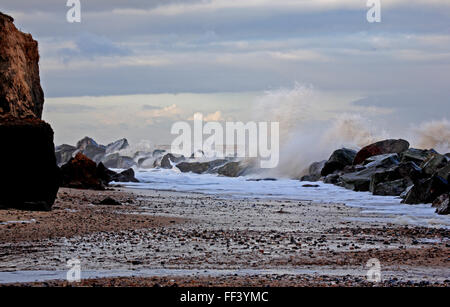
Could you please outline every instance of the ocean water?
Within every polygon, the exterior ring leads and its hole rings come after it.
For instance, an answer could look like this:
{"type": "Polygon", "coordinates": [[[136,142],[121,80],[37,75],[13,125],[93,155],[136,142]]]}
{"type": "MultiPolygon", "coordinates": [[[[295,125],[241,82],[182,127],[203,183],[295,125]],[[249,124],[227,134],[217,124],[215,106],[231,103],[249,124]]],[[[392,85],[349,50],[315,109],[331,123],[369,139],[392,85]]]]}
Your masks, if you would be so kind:
{"type": "Polygon", "coordinates": [[[232,178],[220,176],[213,174],[205,174],[181,173],[177,168],[172,170],[160,169],[139,170],[135,173],[140,183],[120,183],[128,188],[200,193],[213,195],[223,198],[283,199],[309,201],[320,203],[341,203],[353,207],[361,208],[363,213],[372,213],[389,217],[390,221],[398,224],[450,228],[450,217],[437,215],[430,204],[412,205],[401,204],[401,199],[397,197],[385,196],[375,196],[368,192],[356,192],[333,185],[320,182],[312,183],[289,179],[278,179],[274,181],[267,180],[255,181],[251,175],[242,177],[232,178]],[[317,185],[319,187],[302,187],[307,183],[317,185]]]}

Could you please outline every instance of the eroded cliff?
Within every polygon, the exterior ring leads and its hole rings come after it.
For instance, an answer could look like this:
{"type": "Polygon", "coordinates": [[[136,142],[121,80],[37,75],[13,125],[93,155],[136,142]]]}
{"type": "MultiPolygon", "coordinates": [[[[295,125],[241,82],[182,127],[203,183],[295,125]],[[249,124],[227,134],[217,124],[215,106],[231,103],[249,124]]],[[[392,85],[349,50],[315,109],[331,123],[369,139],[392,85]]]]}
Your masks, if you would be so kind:
{"type": "Polygon", "coordinates": [[[16,28],[13,23],[14,19],[0,12],[0,145],[0,160],[2,164],[2,174],[0,178],[0,206],[27,209],[50,209],[54,203],[60,182],[60,177],[54,152],[53,131],[50,125],[41,120],[44,100],[44,95],[40,84],[38,43],[28,34],[23,33],[16,28]]]}

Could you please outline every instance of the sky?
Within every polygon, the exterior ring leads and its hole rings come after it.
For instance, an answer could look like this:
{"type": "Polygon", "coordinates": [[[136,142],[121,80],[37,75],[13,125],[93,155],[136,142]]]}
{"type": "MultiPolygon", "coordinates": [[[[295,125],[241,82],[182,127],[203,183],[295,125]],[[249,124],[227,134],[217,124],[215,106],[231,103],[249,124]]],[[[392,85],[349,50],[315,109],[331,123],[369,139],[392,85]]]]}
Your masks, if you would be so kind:
{"type": "Polygon", "coordinates": [[[51,123],[55,131],[55,142],[72,144],[86,135],[91,136],[104,144],[126,136],[132,143],[146,139],[156,144],[171,143],[170,126],[176,121],[190,119],[195,112],[201,112],[210,120],[228,121],[271,120],[276,115],[290,115],[289,121],[302,121],[313,127],[327,125],[343,112],[365,117],[376,129],[383,129],[400,136],[423,122],[450,116],[450,0],[381,0],[381,23],[369,23],[366,18],[368,8],[365,0],[225,0],[81,0],[81,23],[69,23],[66,19],[67,8],[65,0],[2,0],[0,10],[14,17],[17,28],[32,34],[39,43],[41,79],[46,99],[43,119],[51,123]]]}

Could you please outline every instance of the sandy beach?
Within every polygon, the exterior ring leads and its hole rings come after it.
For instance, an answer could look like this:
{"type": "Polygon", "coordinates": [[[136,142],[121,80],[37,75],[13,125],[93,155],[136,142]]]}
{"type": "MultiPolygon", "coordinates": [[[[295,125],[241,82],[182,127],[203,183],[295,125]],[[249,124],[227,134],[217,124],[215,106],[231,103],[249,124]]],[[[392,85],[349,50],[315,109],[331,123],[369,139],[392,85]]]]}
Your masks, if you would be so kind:
{"type": "MultiPolygon", "coordinates": [[[[2,173],[0,177],[0,288],[12,294],[10,287],[132,287],[166,287],[154,296],[145,289],[145,302],[159,299],[181,303],[281,303],[281,299],[305,301],[297,288],[288,295],[271,296],[278,287],[450,287],[450,32],[450,0],[393,1],[385,6],[381,0],[361,1],[224,0],[156,1],[65,1],[7,1],[0,4],[0,124],[2,173]],[[260,287],[272,287],[272,291],[260,291],[260,287]],[[233,291],[214,287],[237,287],[233,291]],[[193,290],[187,287],[213,287],[193,290]]],[[[312,299],[353,300],[348,295],[318,296],[307,290],[312,299]]]]}
{"type": "Polygon", "coordinates": [[[450,249],[449,230],[440,228],[428,228],[390,223],[386,215],[362,213],[360,209],[348,207],[343,204],[324,204],[295,200],[239,199],[190,193],[115,188],[110,191],[92,191],[61,188],[52,212],[32,212],[9,209],[0,211],[0,280],[2,285],[111,286],[371,286],[381,286],[450,285],[450,249]],[[81,260],[82,283],[70,283],[62,278],[68,260],[74,258],[81,260]],[[382,281],[377,283],[366,281],[367,261],[372,258],[380,260],[382,281]],[[103,205],[97,204],[107,197],[112,197],[123,205],[103,205]]]}

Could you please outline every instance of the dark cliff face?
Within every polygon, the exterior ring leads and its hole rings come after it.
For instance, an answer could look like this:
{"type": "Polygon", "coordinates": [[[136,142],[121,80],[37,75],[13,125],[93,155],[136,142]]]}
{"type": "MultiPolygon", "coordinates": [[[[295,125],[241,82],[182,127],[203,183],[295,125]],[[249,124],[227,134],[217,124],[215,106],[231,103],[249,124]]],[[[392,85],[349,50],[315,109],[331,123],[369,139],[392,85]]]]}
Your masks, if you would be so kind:
{"type": "Polygon", "coordinates": [[[50,125],[39,119],[13,119],[9,118],[9,120],[0,121],[0,140],[2,148],[0,151],[0,160],[2,164],[2,173],[0,177],[1,194],[0,195],[0,206],[37,210],[47,210],[51,209],[57,194],[60,183],[60,179],[59,170],[56,164],[56,159],[54,154],[53,131],[50,125]]]}
{"type": "Polygon", "coordinates": [[[0,12],[0,96],[0,114],[23,118],[41,118],[42,114],[44,99],[43,91],[40,84],[38,43],[34,40],[30,34],[26,34],[18,30],[13,23],[13,18],[0,12]]]}
{"type": "Polygon", "coordinates": [[[57,166],[54,152],[53,131],[50,125],[41,120],[44,98],[40,82],[38,60],[39,62],[38,46],[36,41],[32,39],[31,35],[22,33],[14,26],[12,18],[0,12],[0,142],[1,146],[0,155],[0,162],[2,166],[2,172],[0,178],[0,206],[27,209],[44,209],[49,210],[53,205],[60,183],[60,172],[57,166]]]}

